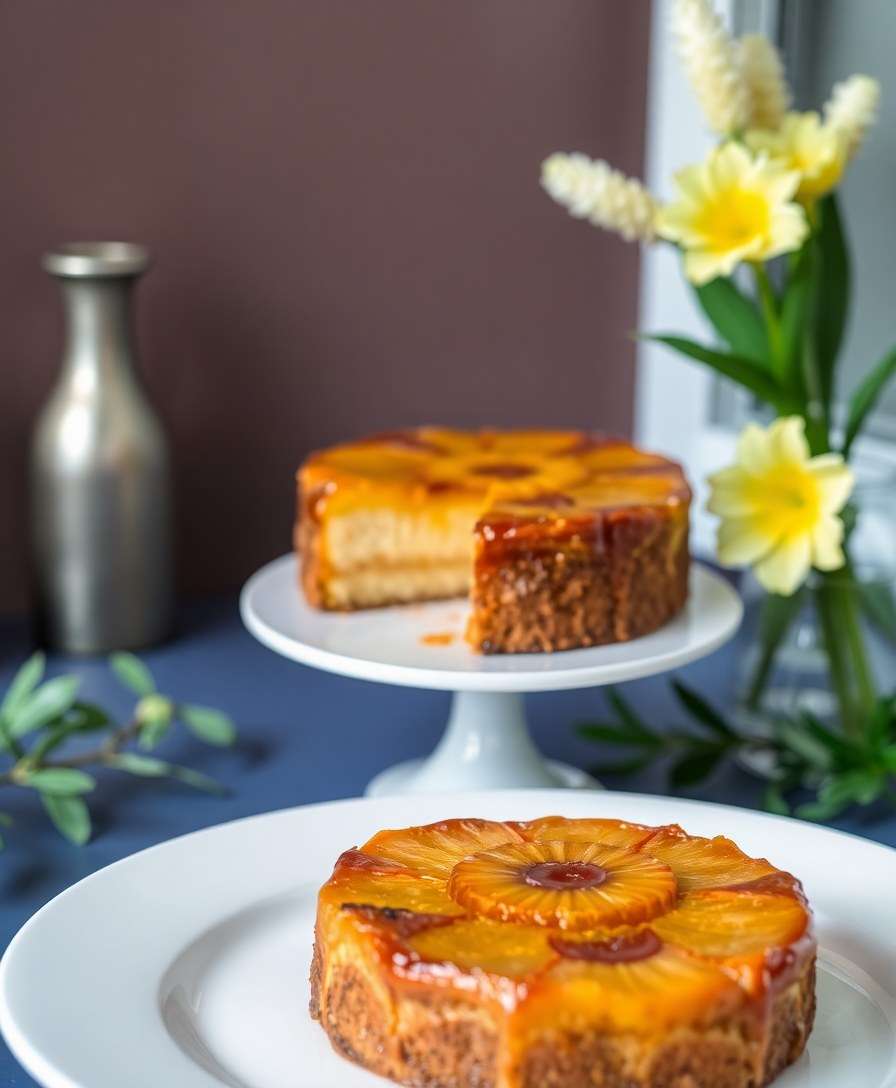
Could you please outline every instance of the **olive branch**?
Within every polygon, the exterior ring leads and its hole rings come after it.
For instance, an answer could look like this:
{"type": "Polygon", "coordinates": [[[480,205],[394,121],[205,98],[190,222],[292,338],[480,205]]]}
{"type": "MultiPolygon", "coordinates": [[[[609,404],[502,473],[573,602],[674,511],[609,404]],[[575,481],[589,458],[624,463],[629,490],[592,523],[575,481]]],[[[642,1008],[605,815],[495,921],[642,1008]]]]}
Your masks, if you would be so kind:
{"type": "MultiPolygon", "coordinates": [[[[85,797],[96,788],[96,780],[85,768],[108,768],[141,777],[173,779],[205,792],[224,793],[223,787],[213,779],[192,769],[148,755],[177,723],[206,743],[219,746],[232,745],[237,733],[229,716],[210,707],[178,702],[159,692],[149,668],[131,653],[112,654],[108,664],[120,682],[138,697],[131,717],[119,724],[101,707],[78,698],[80,679],[69,674],[44,681],[45,655],[36,653],[19,669],[0,703],[0,759],[6,757],[7,765],[0,773],[0,786],[18,787],[36,792],[49,818],[61,834],[71,842],[83,846],[91,837],[91,816],[85,797]],[[77,748],[77,740],[87,736],[96,736],[100,743],[83,751],[77,748]],[[63,755],[70,743],[77,749],[63,755]]],[[[13,822],[10,814],[0,811],[0,826],[9,827],[13,822]]],[[[0,849],[5,843],[0,833],[0,849]]]]}

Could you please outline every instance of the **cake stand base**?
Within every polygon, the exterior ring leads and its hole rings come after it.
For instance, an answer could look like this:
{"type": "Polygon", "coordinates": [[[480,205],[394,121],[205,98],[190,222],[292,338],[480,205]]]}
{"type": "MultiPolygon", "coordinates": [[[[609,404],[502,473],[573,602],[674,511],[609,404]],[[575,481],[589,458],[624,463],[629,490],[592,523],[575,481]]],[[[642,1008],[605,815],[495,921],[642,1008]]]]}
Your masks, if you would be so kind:
{"type": "Polygon", "coordinates": [[[434,793],[461,790],[540,787],[599,788],[599,783],[585,772],[561,763],[546,761],[537,750],[528,731],[522,695],[518,693],[455,692],[446,730],[433,753],[428,758],[408,761],[384,770],[371,781],[365,791],[369,797],[409,793],[434,793]]]}

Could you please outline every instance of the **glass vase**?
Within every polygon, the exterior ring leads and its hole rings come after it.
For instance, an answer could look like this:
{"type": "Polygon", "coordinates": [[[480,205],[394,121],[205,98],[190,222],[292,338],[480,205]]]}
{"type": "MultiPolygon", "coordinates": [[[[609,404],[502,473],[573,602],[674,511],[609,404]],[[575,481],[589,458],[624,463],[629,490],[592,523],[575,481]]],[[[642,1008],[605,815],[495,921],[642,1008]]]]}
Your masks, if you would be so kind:
{"type": "Polygon", "coordinates": [[[859,473],[852,499],[844,513],[846,566],[835,572],[814,572],[791,599],[765,593],[752,578],[745,588],[747,649],[741,660],[735,710],[738,726],[760,739],[771,735],[778,719],[798,720],[805,712],[847,735],[860,735],[876,691],[890,689],[896,648],[896,472],[864,470],[859,473]]]}

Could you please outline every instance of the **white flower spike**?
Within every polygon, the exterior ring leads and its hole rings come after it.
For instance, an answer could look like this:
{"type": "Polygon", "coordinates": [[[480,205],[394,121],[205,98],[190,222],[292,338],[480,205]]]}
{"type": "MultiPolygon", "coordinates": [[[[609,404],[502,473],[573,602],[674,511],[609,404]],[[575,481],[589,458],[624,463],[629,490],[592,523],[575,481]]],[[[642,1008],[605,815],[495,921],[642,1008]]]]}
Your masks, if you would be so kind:
{"type": "Polygon", "coordinates": [[[749,110],[748,127],[770,130],[774,130],[779,127],[790,105],[792,96],[785,78],[782,61],[779,52],[766,37],[759,35],[747,35],[738,42],[740,68],[749,98],[749,110]]]}
{"type": "Polygon", "coordinates": [[[555,201],[566,207],[573,216],[587,219],[595,225],[620,234],[626,240],[648,242],[654,240],[657,205],[650,193],[640,182],[613,169],[603,160],[593,161],[583,154],[577,153],[570,154],[556,153],[543,162],[541,180],[542,186],[555,201]]]}
{"type": "Polygon", "coordinates": [[[851,157],[857,152],[869,127],[875,122],[880,96],[880,84],[869,76],[855,75],[844,81],[835,85],[830,98],[824,108],[825,121],[828,126],[842,133],[847,145],[847,154],[851,157]]]}
{"type": "Polygon", "coordinates": [[[722,136],[737,133],[748,125],[750,114],[750,99],[739,61],[738,49],[709,0],[676,0],[673,9],[673,27],[684,67],[710,128],[722,136]]]}

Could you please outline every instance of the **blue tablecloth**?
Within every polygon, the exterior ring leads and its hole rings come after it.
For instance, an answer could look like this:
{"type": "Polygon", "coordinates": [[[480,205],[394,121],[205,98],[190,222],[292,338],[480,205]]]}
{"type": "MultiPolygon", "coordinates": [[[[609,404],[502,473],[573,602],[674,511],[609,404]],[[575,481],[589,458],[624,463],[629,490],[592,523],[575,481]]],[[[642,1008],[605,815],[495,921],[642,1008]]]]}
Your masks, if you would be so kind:
{"type": "MultiPolygon", "coordinates": [[[[185,610],[180,636],[164,647],[145,654],[162,691],[174,698],[222,707],[239,723],[240,741],[233,750],[211,749],[182,734],[167,739],[157,754],[210,773],[233,790],[226,798],[201,795],[179,785],[109,773],[100,775],[100,786],[91,799],[96,835],[84,849],[67,845],[48,824],[35,797],[26,790],[4,789],[0,805],[17,819],[0,860],[0,940],[3,948],[31,914],[60,891],[95,870],[136,851],[183,833],[271,809],[359,795],[375,772],[399,760],[429,753],[443,727],[449,706],[448,694],[376,685],[317,672],[279,657],[254,641],[241,626],[235,600],[208,602],[185,610]]],[[[595,748],[574,735],[572,724],[604,713],[604,697],[596,690],[529,695],[528,708],[536,741],[547,755],[585,767],[595,759],[595,748]]],[[[132,702],[101,662],[52,660],[50,672],[74,670],[83,677],[83,695],[128,714],[132,702]]],[[[730,695],[739,647],[736,642],[680,672],[692,684],[722,700],[730,695]]],[[[721,769],[707,786],[687,795],[752,807],[759,805],[760,785],[734,766],[721,769]]],[[[658,677],[626,685],[626,695],[656,723],[683,721],[669,696],[667,678],[658,677]]],[[[835,826],[896,846],[896,813],[884,806],[839,820],[835,826]]],[[[0,627],[0,690],[29,650],[27,631],[19,623],[0,627]]],[[[0,1052],[0,1085],[21,1088],[34,1084],[4,1048],[0,1052]]],[[[655,793],[666,792],[663,774],[656,770],[606,785],[655,793]]]]}

